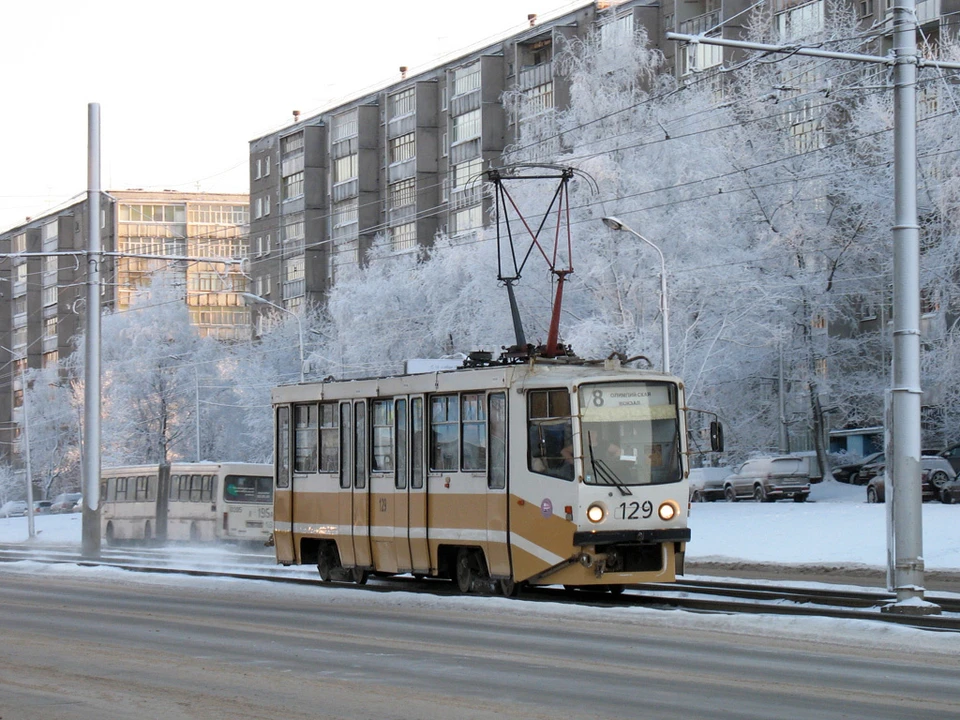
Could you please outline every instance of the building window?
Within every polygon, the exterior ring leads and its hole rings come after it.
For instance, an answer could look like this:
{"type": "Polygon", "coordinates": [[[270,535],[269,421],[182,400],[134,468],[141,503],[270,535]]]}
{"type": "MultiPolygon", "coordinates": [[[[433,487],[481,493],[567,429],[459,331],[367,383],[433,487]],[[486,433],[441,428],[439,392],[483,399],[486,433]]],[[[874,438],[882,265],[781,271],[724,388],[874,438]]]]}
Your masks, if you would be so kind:
{"type": "Polygon", "coordinates": [[[344,182],[358,177],[358,154],[352,154],[335,160],[334,164],[333,183],[339,183],[344,182]]]}
{"type": "Polygon", "coordinates": [[[482,226],[482,208],[479,204],[453,213],[452,218],[452,233],[457,234],[481,228],[482,226]]]}
{"type": "Polygon", "coordinates": [[[481,110],[477,109],[453,118],[453,134],[452,141],[454,144],[480,136],[481,130],[481,110]]]}
{"type": "Polygon", "coordinates": [[[824,29],[824,0],[816,0],[807,4],[785,10],[776,15],[776,21],[781,43],[819,33],[824,29]]]}
{"type": "Polygon", "coordinates": [[[281,139],[281,155],[285,156],[296,153],[302,152],[304,148],[304,136],[302,132],[300,132],[281,139]]]}
{"type": "Polygon", "coordinates": [[[46,318],[44,322],[44,338],[57,338],[57,317],[46,318]]]}
{"type": "Polygon", "coordinates": [[[481,84],[481,72],[480,63],[477,62],[471,65],[459,68],[453,71],[453,96],[459,96],[471,92],[480,88],[481,84]]]}
{"type": "Polygon", "coordinates": [[[119,220],[123,222],[154,223],[186,223],[186,207],[182,205],[136,205],[120,204],[119,220]]]}
{"type": "Polygon", "coordinates": [[[416,108],[415,99],[415,88],[412,87],[389,97],[390,118],[395,118],[414,113],[416,108]]]}
{"type": "Polygon", "coordinates": [[[414,133],[409,133],[390,140],[390,163],[393,164],[405,161],[415,157],[416,151],[416,142],[414,133]]]}
{"type": "Polygon", "coordinates": [[[282,193],[281,197],[285,200],[290,200],[303,196],[303,170],[286,176],[283,180],[283,184],[280,192],[282,193]]]}
{"type": "Polygon", "coordinates": [[[408,223],[396,227],[391,230],[391,237],[392,247],[394,251],[404,251],[414,248],[416,244],[416,223],[408,223]]]}
{"type": "Polygon", "coordinates": [[[336,203],[333,207],[333,212],[332,216],[334,229],[358,223],[358,200],[355,198],[341,203],[336,203]]]}
{"type": "Polygon", "coordinates": [[[483,170],[483,159],[476,158],[453,166],[453,187],[456,189],[461,189],[472,183],[476,185],[478,177],[483,170]]]}
{"type": "Polygon", "coordinates": [[[356,109],[333,118],[332,123],[332,142],[337,142],[351,137],[355,137],[358,133],[358,115],[356,109]]]}
{"type": "Polygon", "coordinates": [[[408,179],[389,186],[389,208],[394,209],[416,204],[416,186],[415,179],[408,179]]]}

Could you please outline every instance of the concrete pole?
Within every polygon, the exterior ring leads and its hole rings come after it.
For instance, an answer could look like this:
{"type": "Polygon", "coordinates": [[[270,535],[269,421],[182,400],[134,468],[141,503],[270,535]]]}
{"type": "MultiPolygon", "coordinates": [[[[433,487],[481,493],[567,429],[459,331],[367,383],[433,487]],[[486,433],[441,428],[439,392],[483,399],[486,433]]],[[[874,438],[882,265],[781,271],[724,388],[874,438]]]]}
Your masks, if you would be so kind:
{"type": "Polygon", "coordinates": [[[100,229],[100,105],[92,102],[88,106],[88,141],[87,260],[85,369],[84,400],[84,432],[82,534],[82,557],[99,558],[101,549],[99,487],[101,464],[101,331],[101,284],[100,273],[102,259],[100,229]]]}
{"type": "Polygon", "coordinates": [[[21,367],[21,374],[23,421],[23,441],[27,489],[28,517],[28,537],[32,540],[36,536],[33,504],[34,504],[33,496],[31,462],[29,439],[29,427],[27,393],[27,384],[26,367],[27,361],[25,353],[24,363],[21,367]]]}
{"type": "Polygon", "coordinates": [[[893,229],[894,263],[892,391],[893,456],[886,464],[890,481],[886,502],[892,503],[893,577],[896,602],[884,609],[895,612],[914,612],[924,593],[924,565],[922,555],[922,500],[920,479],[921,435],[919,232],[916,195],[917,191],[916,101],[917,58],[915,0],[897,0],[893,9],[894,47],[894,121],[895,221],[893,229]]]}

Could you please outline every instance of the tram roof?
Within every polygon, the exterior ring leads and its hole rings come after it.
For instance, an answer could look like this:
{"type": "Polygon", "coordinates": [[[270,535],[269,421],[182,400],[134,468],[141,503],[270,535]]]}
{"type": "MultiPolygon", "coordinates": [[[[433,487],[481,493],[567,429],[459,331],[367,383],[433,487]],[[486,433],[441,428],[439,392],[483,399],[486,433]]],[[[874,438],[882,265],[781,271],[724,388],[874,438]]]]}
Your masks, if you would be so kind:
{"type": "Polygon", "coordinates": [[[493,389],[518,385],[525,387],[569,386],[587,382],[603,382],[618,379],[682,382],[678,378],[649,368],[639,369],[622,367],[619,363],[607,361],[573,363],[538,360],[532,362],[441,370],[429,372],[357,379],[329,380],[279,386],[273,389],[272,398],[274,404],[296,402],[430,393],[493,389]]]}

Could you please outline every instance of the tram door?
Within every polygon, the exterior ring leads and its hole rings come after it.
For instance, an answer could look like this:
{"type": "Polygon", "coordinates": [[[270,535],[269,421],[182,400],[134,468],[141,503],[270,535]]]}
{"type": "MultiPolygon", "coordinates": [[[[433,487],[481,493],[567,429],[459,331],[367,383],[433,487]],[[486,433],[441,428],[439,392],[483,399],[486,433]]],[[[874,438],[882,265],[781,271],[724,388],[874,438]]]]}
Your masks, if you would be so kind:
{"type": "Polygon", "coordinates": [[[292,500],[293,496],[291,454],[290,407],[277,407],[276,426],[276,486],[274,496],[274,538],[277,560],[282,563],[290,563],[294,562],[293,513],[292,500]]]}
{"type": "Polygon", "coordinates": [[[371,513],[370,502],[368,461],[370,456],[367,430],[368,426],[366,401],[358,400],[353,403],[354,419],[354,439],[352,507],[352,529],[355,564],[359,566],[368,567],[372,565],[370,526],[371,513]]]}
{"type": "Polygon", "coordinates": [[[427,512],[427,486],[425,480],[426,475],[424,419],[424,398],[420,396],[410,398],[409,436],[410,440],[409,455],[410,473],[408,487],[408,538],[413,572],[427,574],[431,572],[429,545],[429,520],[427,512]]]}
{"type": "Polygon", "coordinates": [[[487,557],[491,573],[495,575],[511,576],[509,528],[509,488],[507,468],[507,412],[505,392],[492,392],[487,397],[488,434],[487,491],[487,557]]]}

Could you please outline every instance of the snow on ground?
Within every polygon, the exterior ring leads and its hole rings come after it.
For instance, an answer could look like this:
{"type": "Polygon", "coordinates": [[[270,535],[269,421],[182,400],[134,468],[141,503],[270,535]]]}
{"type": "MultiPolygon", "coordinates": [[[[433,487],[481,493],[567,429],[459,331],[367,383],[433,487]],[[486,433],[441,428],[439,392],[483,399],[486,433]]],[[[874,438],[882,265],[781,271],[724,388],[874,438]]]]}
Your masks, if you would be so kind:
{"type": "MultiPolygon", "coordinates": [[[[883,504],[866,504],[864,487],[827,481],[812,486],[811,496],[806,503],[783,501],[774,503],[722,502],[693,504],[689,522],[693,537],[686,550],[689,561],[729,561],[885,568],[887,563],[886,509],[883,504]]],[[[934,502],[923,504],[923,544],[925,564],[927,570],[960,570],[960,505],[945,505],[934,502]]],[[[81,514],[39,515],[35,517],[36,543],[79,544],[81,536],[81,514]]],[[[0,542],[20,542],[28,539],[27,517],[0,519],[0,542]]]]}

